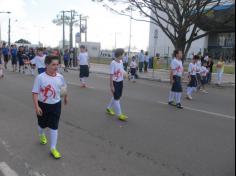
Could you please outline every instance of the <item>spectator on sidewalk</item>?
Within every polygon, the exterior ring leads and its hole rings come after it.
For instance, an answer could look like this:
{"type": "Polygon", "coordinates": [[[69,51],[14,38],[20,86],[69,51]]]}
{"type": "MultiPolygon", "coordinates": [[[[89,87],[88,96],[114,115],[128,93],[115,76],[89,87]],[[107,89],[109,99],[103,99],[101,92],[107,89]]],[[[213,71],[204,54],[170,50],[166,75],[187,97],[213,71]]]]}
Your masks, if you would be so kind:
{"type": "Polygon", "coordinates": [[[148,52],[145,53],[144,66],[144,72],[147,73],[148,71],[148,66],[150,57],[149,56],[148,52]]]}
{"type": "Polygon", "coordinates": [[[145,58],[144,52],[142,49],[141,51],[138,55],[139,67],[139,72],[142,73],[143,71],[144,64],[145,58]]]}
{"type": "Polygon", "coordinates": [[[16,45],[11,45],[10,54],[11,52],[11,58],[13,71],[14,73],[17,69],[17,49],[16,45]]]}
{"type": "Polygon", "coordinates": [[[211,83],[213,70],[214,62],[211,56],[209,56],[207,64],[207,68],[209,71],[207,77],[207,83],[210,84],[211,83]]]}
{"type": "Polygon", "coordinates": [[[68,71],[69,64],[70,56],[68,48],[66,51],[65,49],[65,52],[63,56],[65,68],[64,69],[65,72],[69,72],[68,71]]]}
{"type": "Polygon", "coordinates": [[[216,68],[217,66],[217,85],[221,85],[224,72],[225,63],[223,58],[222,56],[218,62],[216,68]]]}
{"type": "Polygon", "coordinates": [[[124,69],[127,73],[129,59],[127,54],[126,52],[123,58],[123,61],[124,69]]]}

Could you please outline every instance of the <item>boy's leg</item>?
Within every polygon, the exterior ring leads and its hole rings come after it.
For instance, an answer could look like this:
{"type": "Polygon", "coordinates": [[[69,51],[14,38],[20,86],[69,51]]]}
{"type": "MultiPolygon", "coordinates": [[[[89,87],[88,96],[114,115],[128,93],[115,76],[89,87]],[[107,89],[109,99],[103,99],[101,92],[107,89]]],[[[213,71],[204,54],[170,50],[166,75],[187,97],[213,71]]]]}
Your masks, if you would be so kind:
{"type": "Polygon", "coordinates": [[[175,93],[172,91],[170,91],[169,98],[169,102],[174,102],[175,97],[175,93]]]}
{"type": "Polygon", "coordinates": [[[176,93],[176,102],[177,104],[181,104],[181,101],[182,93],[176,93]]]}
{"type": "Polygon", "coordinates": [[[112,98],[108,106],[107,105],[107,109],[112,109],[114,104],[114,98],[112,98]]]}
{"type": "Polygon", "coordinates": [[[51,150],[56,149],[58,137],[58,130],[56,130],[50,129],[50,133],[51,145],[50,146],[51,150]]]}

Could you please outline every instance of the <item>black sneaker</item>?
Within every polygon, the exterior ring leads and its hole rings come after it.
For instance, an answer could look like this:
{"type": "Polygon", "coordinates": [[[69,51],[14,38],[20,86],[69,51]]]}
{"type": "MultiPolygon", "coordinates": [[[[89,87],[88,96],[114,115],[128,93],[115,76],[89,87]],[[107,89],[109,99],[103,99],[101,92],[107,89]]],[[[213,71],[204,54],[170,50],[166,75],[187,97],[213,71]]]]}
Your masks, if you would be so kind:
{"type": "Polygon", "coordinates": [[[167,103],[169,104],[168,105],[172,106],[176,106],[176,104],[172,101],[167,103]]]}
{"type": "Polygon", "coordinates": [[[175,106],[179,109],[184,109],[182,105],[179,103],[175,106]]]}

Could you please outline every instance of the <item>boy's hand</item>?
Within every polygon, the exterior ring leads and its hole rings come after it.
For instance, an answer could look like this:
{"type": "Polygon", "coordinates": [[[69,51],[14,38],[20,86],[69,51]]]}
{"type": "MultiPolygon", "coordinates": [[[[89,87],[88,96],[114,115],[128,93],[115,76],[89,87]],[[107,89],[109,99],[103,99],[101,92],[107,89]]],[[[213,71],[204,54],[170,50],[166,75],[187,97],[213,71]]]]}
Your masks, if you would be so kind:
{"type": "Polygon", "coordinates": [[[68,96],[65,96],[64,99],[64,105],[67,105],[68,103],[68,96]]]}
{"type": "Polygon", "coordinates": [[[113,95],[115,93],[115,89],[114,86],[111,86],[111,91],[113,95]]]}
{"type": "Polygon", "coordinates": [[[36,107],[36,111],[35,109],[37,115],[40,116],[44,115],[43,114],[42,109],[40,107],[36,107]]]}

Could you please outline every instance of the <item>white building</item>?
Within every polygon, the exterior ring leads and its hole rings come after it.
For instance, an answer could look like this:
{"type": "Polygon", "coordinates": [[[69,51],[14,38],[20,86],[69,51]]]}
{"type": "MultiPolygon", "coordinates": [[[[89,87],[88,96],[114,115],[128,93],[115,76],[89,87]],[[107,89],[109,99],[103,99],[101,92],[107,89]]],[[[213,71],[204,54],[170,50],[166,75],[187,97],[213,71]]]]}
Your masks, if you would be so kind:
{"type": "MultiPolygon", "coordinates": [[[[156,25],[152,23],[150,23],[150,27],[149,42],[149,54],[153,56],[155,52],[160,54],[162,56],[160,57],[168,56],[172,56],[172,54],[175,48],[170,40],[161,29],[161,28],[156,25]],[[155,37],[155,30],[159,31],[158,32],[157,39],[153,38],[155,37]],[[156,48],[155,46],[156,44],[156,48]]],[[[208,46],[208,37],[203,37],[205,38],[202,38],[193,42],[188,54],[187,57],[190,57],[192,53],[196,54],[200,52],[204,53],[204,48],[205,50],[208,46]]]]}

